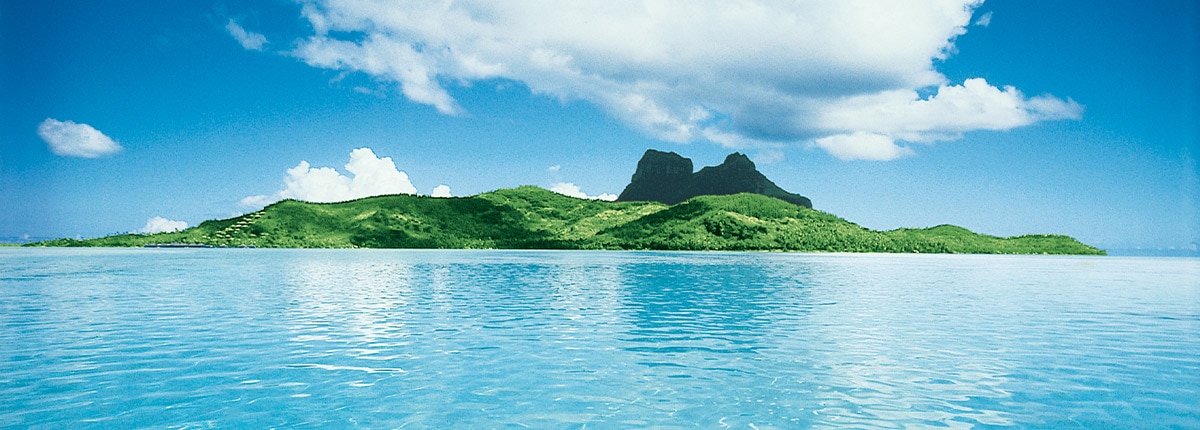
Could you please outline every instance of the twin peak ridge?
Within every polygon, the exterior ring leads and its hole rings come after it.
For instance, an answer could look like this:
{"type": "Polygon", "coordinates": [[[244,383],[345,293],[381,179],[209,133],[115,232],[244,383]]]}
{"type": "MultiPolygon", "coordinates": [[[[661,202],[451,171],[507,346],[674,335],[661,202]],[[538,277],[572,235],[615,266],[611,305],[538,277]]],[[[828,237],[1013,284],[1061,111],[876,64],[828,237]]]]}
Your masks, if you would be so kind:
{"type": "Polygon", "coordinates": [[[643,155],[630,182],[618,197],[616,201],[656,201],[671,205],[702,195],[727,195],[741,193],[752,193],[777,198],[802,207],[812,208],[812,202],[806,197],[783,190],[757,170],[754,164],[746,155],[736,152],[727,156],[722,165],[708,166],[693,174],[693,161],[673,152],[663,152],[651,149],[643,155]]]}

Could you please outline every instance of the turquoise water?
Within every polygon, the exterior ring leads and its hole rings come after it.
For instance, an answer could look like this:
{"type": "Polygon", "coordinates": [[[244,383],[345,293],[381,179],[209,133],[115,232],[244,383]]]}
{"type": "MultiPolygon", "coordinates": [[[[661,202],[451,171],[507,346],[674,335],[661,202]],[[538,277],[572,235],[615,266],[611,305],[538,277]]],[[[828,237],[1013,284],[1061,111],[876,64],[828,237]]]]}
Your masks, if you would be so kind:
{"type": "Polygon", "coordinates": [[[705,253],[172,249],[0,249],[0,427],[87,428],[170,427],[564,428],[1031,427],[1064,428],[1131,427],[1199,428],[1200,416],[1200,260],[1163,258],[705,253]]]}

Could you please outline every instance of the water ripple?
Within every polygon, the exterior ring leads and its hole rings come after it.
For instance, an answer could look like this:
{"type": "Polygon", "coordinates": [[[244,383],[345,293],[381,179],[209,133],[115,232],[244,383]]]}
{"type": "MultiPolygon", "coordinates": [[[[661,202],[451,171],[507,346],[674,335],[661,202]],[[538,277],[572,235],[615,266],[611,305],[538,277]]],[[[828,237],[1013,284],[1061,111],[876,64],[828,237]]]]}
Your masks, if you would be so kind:
{"type": "Polygon", "coordinates": [[[728,253],[190,250],[21,250],[0,251],[0,427],[355,427],[560,428],[603,427],[709,428],[1108,427],[1200,427],[1200,286],[1200,261],[1173,259],[728,253]]]}

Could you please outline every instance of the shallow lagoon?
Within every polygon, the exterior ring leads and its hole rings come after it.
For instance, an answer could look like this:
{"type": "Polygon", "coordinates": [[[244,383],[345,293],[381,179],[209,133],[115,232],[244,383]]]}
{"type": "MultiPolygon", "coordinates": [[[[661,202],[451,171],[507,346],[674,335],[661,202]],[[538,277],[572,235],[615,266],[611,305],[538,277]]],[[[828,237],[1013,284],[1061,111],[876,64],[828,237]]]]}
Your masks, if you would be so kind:
{"type": "Polygon", "coordinates": [[[341,427],[686,428],[903,427],[1200,427],[1200,260],[1182,258],[515,251],[153,249],[22,249],[0,250],[0,427],[341,427]]]}

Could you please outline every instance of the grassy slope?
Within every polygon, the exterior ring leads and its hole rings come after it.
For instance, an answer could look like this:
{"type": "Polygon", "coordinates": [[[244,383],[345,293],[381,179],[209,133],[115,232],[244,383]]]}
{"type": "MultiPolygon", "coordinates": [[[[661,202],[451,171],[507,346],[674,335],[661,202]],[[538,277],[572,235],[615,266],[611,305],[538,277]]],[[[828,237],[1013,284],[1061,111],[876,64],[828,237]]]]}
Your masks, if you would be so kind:
{"type": "Polygon", "coordinates": [[[146,235],[127,234],[87,240],[60,239],[34,244],[50,246],[139,246],[149,243],[192,243],[236,246],[249,243],[261,247],[479,248],[621,249],[718,250],[769,250],[863,252],[1100,254],[1104,252],[1065,236],[1035,235],[1004,238],[976,234],[959,227],[946,225],[925,229],[904,229],[882,232],[869,230],[835,216],[760,195],[703,196],[672,206],[651,202],[608,202],[576,199],[533,187],[500,190],[464,198],[437,198],[402,195],[372,197],[343,203],[319,204],[286,200],[251,214],[224,220],[213,220],[181,232],[146,235]]]}

